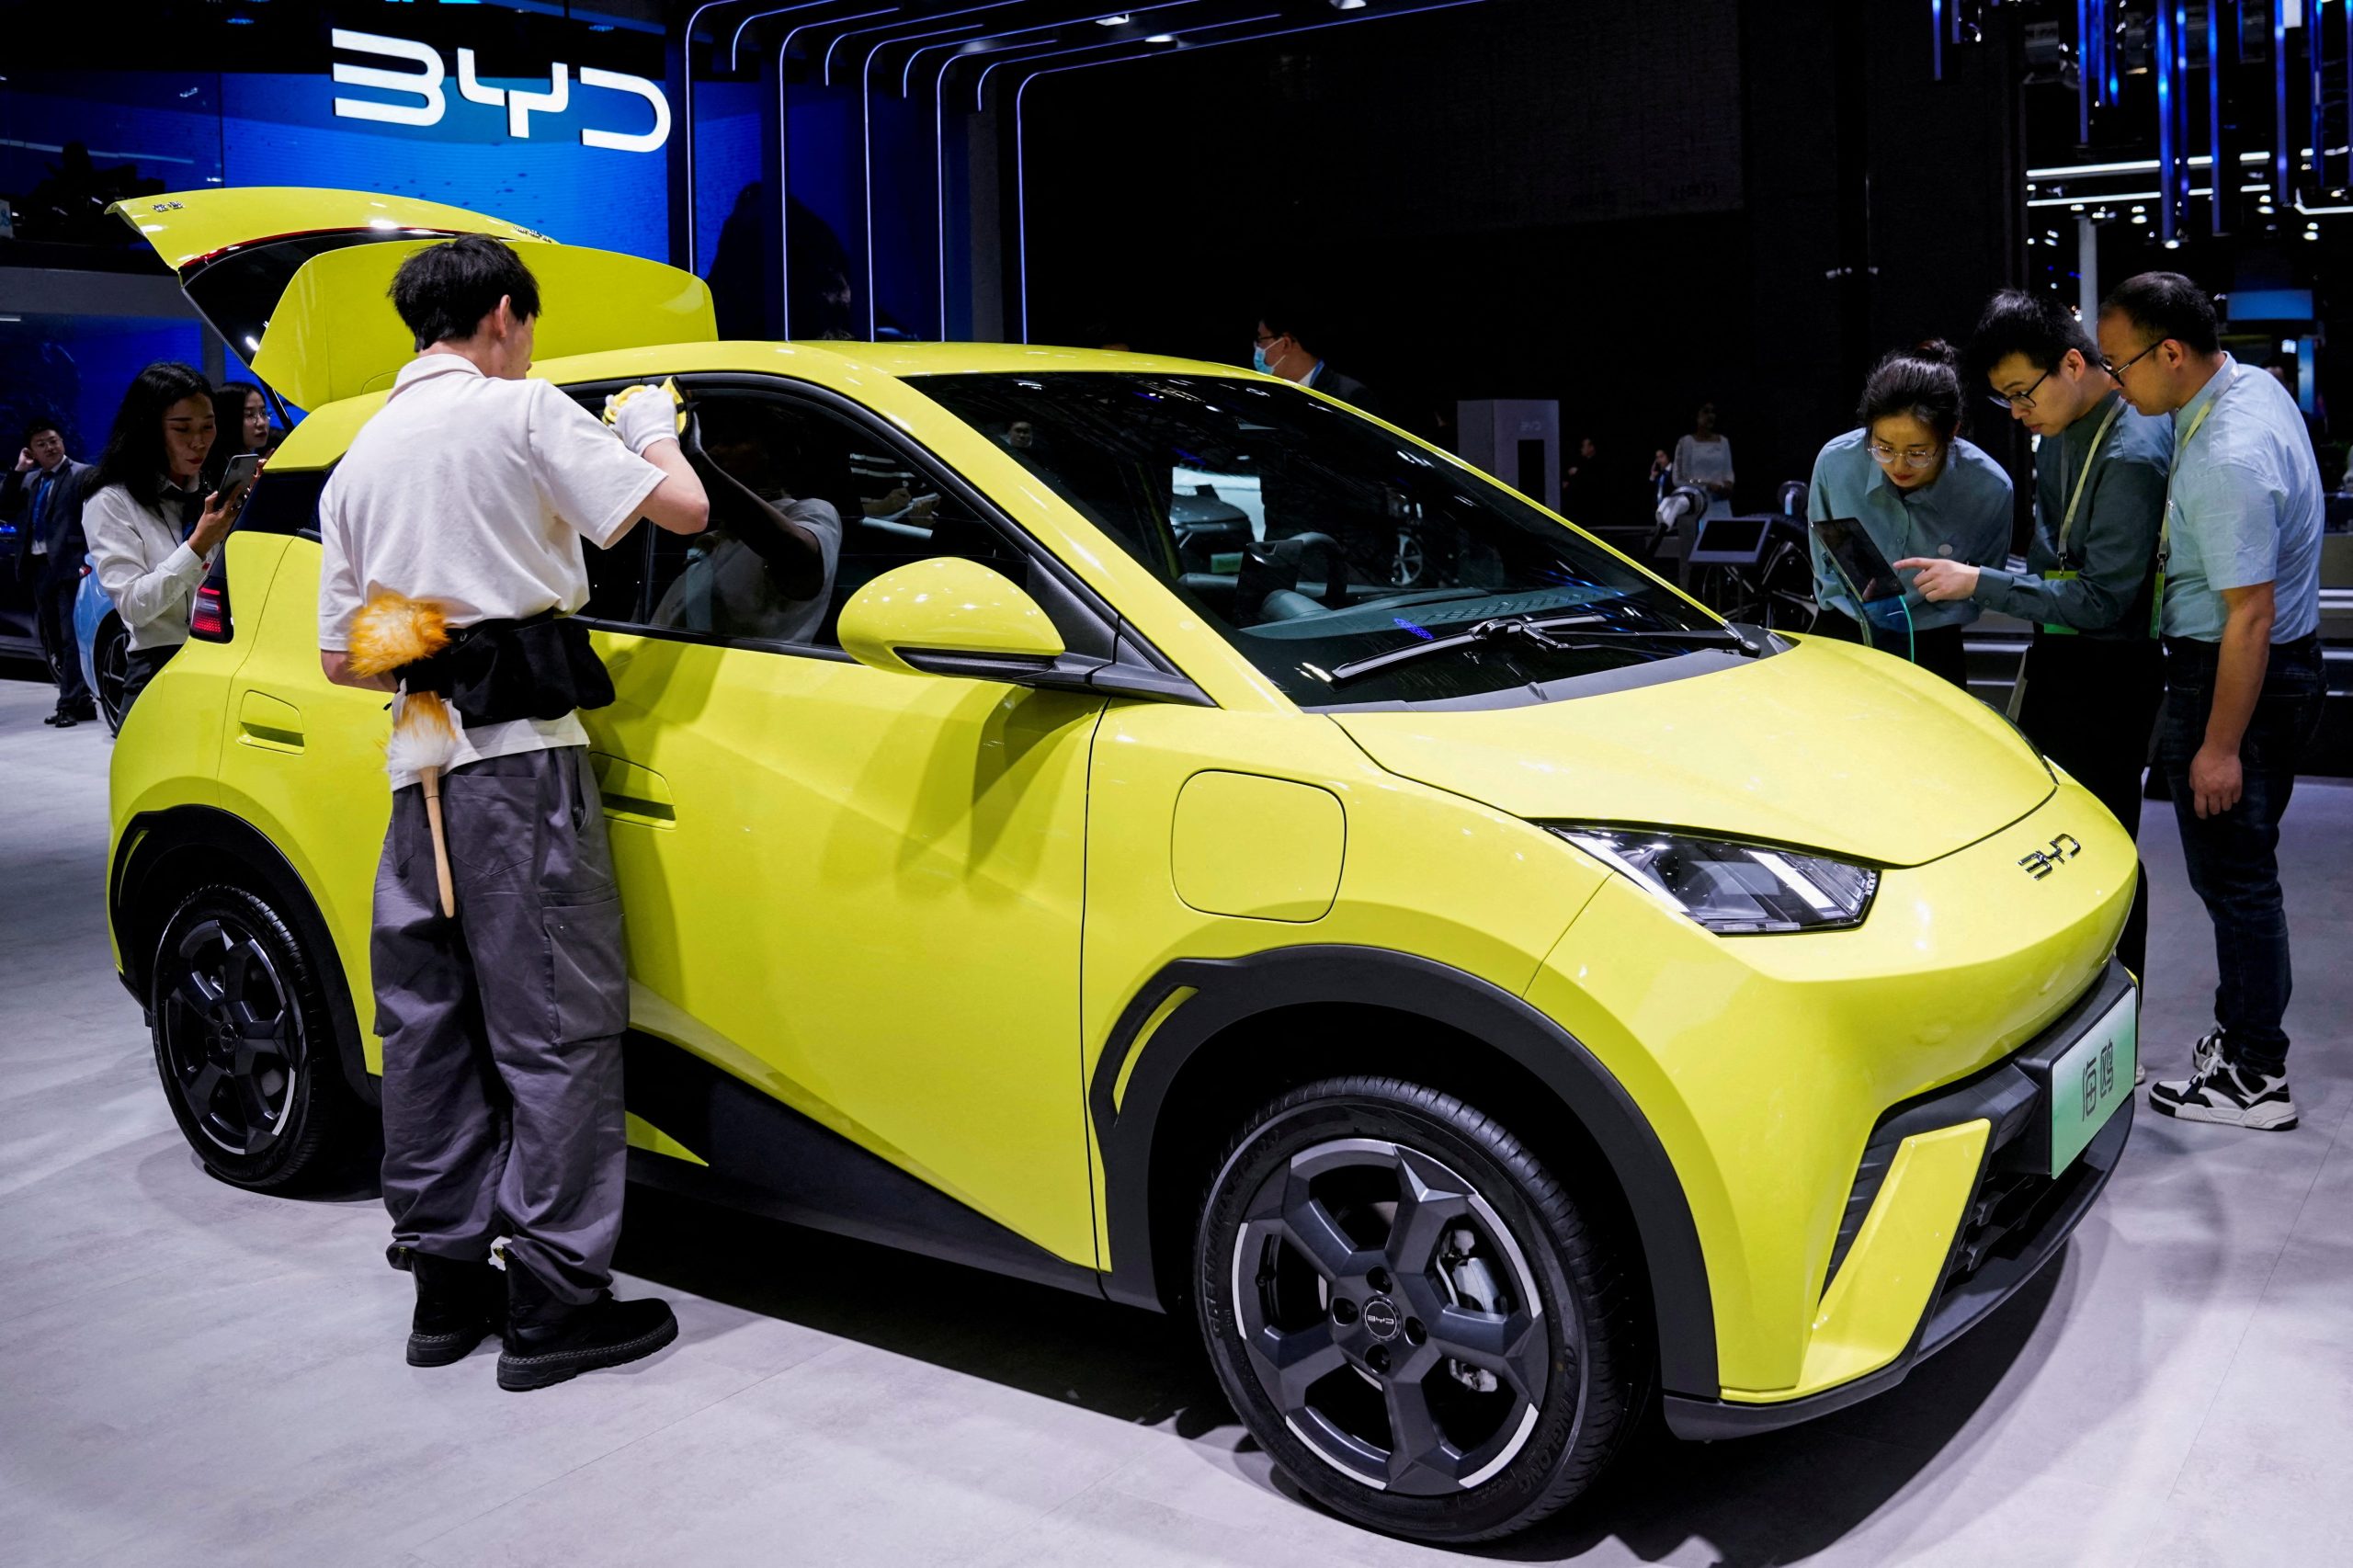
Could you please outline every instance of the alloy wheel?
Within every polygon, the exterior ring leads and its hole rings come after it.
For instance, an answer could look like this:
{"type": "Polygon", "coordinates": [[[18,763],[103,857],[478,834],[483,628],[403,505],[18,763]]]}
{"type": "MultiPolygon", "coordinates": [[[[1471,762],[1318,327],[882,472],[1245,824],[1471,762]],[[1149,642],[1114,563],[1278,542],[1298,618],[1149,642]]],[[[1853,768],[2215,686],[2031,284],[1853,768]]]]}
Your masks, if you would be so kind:
{"type": "Polygon", "coordinates": [[[164,955],[169,988],[163,994],[159,1027],[165,1071],[200,1134],[231,1153],[251,1157],[267,1151],[286,1129],[303,1047],[301,1016],[285,977],[256,934],[233,916],[219,914],[189,926],[173,949],[164,955]]]}
{"type": "Polygon", "coordinates": [[[119,622],[110,620],[101,630],[95,646],[93,662],[97,688],[95,694],[102,713],[111,731],[119,731],[125,710],[124,693],[129,673],[128,634],[119,622]]]}
{"type": "Polygon", "coordinates": [[[1232,1258],[1233,1303],[1247,1361],[1267,1397],[1292,1433],[1326,1464],[1373,1489],[1404,1495],[1441,1496],[1472,1488],[1504,1470],[1528,1443],[1552,1376],[1569,1371],[1582,1347],[1571,1339],[1561,1369],[1553,1367],[1540,1294],[1521,1247],[1474,1186],[1430,1154],[1385,1140],[1346,1137],[1304,1148],[1262,1180],[1244,1212],[1232,1258]]]}

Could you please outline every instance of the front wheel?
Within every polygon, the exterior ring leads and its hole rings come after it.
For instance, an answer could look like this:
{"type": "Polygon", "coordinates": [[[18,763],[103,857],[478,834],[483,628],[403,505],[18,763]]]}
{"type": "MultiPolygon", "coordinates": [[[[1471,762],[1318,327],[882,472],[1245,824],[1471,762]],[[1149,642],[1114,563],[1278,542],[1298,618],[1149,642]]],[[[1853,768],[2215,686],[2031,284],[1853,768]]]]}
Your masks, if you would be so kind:
{"type": "Polygon", "coordinates": [[[188,894],[165,926],[153,966],[151,1005],[155,1061],[171,1108],[191,1146],[212,1173],[235,1185],[264,1190],[286,1189],[347,1155],[360,1102],[342,1075],[331,1005],[313,956],[306,951],[291,923],[262,898],[241,887],[213,884],[188,894]]]}
{"type": "Polygon", "coordinates": [[[1202,1331],[1223,1389],[1255,1437],[1311,1495],[1347,1517],[1393,1534],[1434,1541],[1471,1541],[1516,1533],[1563,1506],[1593,1482],[1631,1429],[1648,1386],[1647,1342],[1620,1259],[1572,1194],[1510,1132],[1450,1095],[1391,1078],[1348,1077],[1314,1084],[1279,1097],[1249,1119],[1211,1180],[1197,1236],[1194,1280],[1202,1331]]]}

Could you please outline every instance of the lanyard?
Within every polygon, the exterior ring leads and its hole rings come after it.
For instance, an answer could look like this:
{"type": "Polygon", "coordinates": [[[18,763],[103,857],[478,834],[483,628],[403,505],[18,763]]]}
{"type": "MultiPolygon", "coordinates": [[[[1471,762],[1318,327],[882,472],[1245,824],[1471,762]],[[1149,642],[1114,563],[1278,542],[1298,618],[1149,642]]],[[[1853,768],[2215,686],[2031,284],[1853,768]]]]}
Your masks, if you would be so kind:
{"type": "Polygon", "coordinates": [[[2192,421],[2177,443],[2168,472],[2166,495],[2161,523],[2156,559],[2158,570],[2161,575],[2169,559],[2169,541],[2171,515],[2171,488],[2189,443],[2193,440],[2215,408],[2236,384],[2240,367],[2234,359],[2230,379],[2192,421]]]}
{"type": "Polygon", "coordinates": [[[2090,445],[2068,502],[2057,537],[2057,552],[2062,567],[2066,565],[2071,530],[2091,471],[2106,437],[2121,414],[2125,403],[2120,395],[2100,425],[2090,445]]]}

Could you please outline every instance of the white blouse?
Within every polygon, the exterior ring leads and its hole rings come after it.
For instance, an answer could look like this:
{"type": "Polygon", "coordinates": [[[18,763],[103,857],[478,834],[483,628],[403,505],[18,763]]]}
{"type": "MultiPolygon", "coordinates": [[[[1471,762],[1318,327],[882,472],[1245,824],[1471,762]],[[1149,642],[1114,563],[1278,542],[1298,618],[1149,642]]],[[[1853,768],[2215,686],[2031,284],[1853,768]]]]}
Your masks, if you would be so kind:
{"type": "Polygon", "coordinates": [[[120,483],[99,489],[84,504],[83,521],[99,584],[112,601],[128,631],[129,644],[134,652],[178,646],[188,639],[194,596],[211,562],[183,541],[179,506],[183,493],[165,488],[156,507],[142,506],[120,483]]]}

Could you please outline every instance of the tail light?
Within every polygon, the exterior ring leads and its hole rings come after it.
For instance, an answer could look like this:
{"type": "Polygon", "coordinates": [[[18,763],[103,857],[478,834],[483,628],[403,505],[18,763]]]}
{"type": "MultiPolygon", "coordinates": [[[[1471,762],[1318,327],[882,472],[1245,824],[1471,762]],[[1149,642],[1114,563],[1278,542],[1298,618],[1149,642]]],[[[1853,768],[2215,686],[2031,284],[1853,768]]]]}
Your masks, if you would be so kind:
{"type": "Polygon", "coordinates": [[[225,642],[232,641],[233,632],[225,565],[225,548],[216,557],[205,579],[197,589],[191,611],[190,633],[193,638],[208,642],[225,642]]]}

